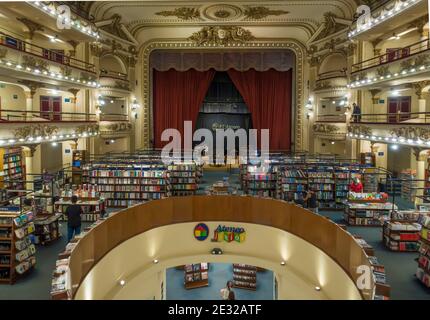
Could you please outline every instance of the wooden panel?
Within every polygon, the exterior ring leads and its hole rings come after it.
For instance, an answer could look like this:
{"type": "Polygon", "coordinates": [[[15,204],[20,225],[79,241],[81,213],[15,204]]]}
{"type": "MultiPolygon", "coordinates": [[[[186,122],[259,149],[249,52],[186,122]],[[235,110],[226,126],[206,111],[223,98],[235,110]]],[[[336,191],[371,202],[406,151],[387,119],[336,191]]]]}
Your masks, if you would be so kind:
{"type": "MultiPolygon", "coordinates": [[[[90,269],[94,265],[107,253],[121,243],[136,235],[157,227],[177,223],[215,221],[230,221],[252,223],[270,226],[286,231],[299,237],[322,250],[342,267],[353,280],[357,279],[358,275],[356,271],[359,265],[365,265],[370,266],[370,262],[362,249],[349,233],[326,218],[315,214],[309,211],[282,201],[242,196],[193,196],[189,197],[179,197],[153,201],[137,206],[126,209],[113,215],[108,219],[90,231],[78,244],[71,256],[70,263],[73,284],[78,286],[90,269]]],[[[362,291],[363,297],[371,298],[367,291],[362,291]]]]}

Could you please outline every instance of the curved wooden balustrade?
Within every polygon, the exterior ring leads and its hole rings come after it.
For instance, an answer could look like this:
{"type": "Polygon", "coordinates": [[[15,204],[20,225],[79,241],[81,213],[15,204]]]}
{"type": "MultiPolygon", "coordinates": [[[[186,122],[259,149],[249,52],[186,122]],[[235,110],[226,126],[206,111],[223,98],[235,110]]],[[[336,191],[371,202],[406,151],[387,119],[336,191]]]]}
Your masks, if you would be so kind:
{"type": "MultiPolygon", "coordinates": [[[[190,197],[175,197],[153,201],[126,209],[115,214],[91,230],[80,240],[70,256],[70,267],[72,288],[74,296],[81,283],[93,266],[111,250],[123,242],[137,235],[154,228],[178,223],[212,221],[226,221],[250,223],[274,227],[286,231],[299,237],[319,248],[340,265],[351,278],[355,281],[359,275],[356,271],[358,266],[365,265],[370,267],[370,263],[366,254],[350,234],[326,218],[315,214],[309,211],[283,201],[243,196],[192,196],[190,197]]],[[[360,290],[363,299],[371,299],[373,289],[360,290]]],[[[370,287],[374,287],[373,281],[370,287]]]]}

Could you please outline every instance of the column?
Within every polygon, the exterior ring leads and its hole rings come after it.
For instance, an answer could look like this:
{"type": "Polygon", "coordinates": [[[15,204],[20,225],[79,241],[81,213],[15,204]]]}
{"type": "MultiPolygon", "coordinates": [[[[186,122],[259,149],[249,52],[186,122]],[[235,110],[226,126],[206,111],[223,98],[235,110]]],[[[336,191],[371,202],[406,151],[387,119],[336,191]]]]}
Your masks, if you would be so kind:
{"type": "Polygon", "coordinates": [[[26,185],[26,189],[29,190],[33,190],[34,188],[33,184],[34,178],[35,177],[31,174],[34,174],[33,165],[33,156],[36,148],[35,146],[31,146],[23,149],[23,155],[25,163],[25,168],[26,173],[25,180],[27,181],[26,185]]]}
{"type": "MultiPolygon", "coordinates": [[[[426,94],[427,93],[423,92],[424,88],[430,85],[430,81],[426,80],[428,81],[421,81],[413,84],[413,88],[415,89],[415,94],[417,95],[418,99],[418,110],[412,110],[412,112],[420,112],[418,113],[426,112],[426,94]]],[[[419,119],[425,119],[425,114],[419,114],[419,119]]]]}
{"type": "Polygon", "coordinates": [[[416,193],[417,197],[415,199],[415,204],[419,204],[423,202],[421,198],[418,198],[418,196],[422,196],[424,195],[425,179],[425,168],[427,157],[426,153],[425,152],[420,150],[421,149],[415,149],[414,152],[416,157],[417,163],[417,180],[421,180],[423,181],[418,181],[417,185],[418,189],[416,193]]]}

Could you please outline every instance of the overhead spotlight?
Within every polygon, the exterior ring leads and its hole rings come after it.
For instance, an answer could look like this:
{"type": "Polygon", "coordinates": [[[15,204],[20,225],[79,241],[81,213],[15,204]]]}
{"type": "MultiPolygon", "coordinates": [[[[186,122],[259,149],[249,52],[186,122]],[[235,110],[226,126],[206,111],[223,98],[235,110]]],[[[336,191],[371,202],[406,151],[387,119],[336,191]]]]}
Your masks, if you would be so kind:
{"type": "Polygon", "coordinates": [[[124,281],[126,280],[120,280],[119,283],[120,286],[124,286],[126,282],[124,281]]]}
{"type": "Polygon", "coordinates": [[[159,262],[159,260],[158,259],[154,259],[153,262],[154,264],[158,264],[159,262]]]}
{"type": "Polygon", "coordinates": [[[321,287],[317,286],[315,288],[316,291],[321,291],[321,287]]]}
{"type": "Polygon", "coordinates": [[[213,250],[212,248],[211,254],[214,255],[222,255],[223,253],[222,249],[218,248],[214,248],[213,250]]]}
{"type": "Polygon", "coordinates": [[[281,263],[281,266],[285,266],[286,264],[286,262],[285,261],[281,261],[280,265],[281,263]]]}

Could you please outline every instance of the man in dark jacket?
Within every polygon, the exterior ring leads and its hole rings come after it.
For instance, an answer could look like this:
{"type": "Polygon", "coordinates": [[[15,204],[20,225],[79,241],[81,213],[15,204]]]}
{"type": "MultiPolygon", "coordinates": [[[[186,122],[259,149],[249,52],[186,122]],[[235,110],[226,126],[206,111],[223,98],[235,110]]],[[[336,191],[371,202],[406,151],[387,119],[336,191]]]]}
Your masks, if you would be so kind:
{"type": "Polygon", "coordinates": [[[75,194],[71,198],[71,200],[72,204],[67,207],[65,214],[67,216],[68,222],[68,243],[75,236],[81,233],[81,218],[82,210],[81,206],[77,205],[78,198],[75,194]]]}

